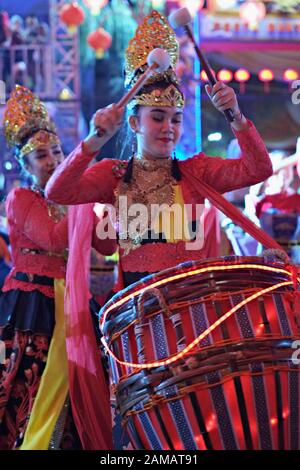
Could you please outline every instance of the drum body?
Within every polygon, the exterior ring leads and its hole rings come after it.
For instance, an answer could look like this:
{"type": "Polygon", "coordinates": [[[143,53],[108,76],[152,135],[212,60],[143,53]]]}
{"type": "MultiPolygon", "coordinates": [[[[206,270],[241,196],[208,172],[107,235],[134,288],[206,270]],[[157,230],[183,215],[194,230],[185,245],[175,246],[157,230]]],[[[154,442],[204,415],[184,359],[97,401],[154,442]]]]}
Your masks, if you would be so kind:
{"type": "Polygon", "coordinates": [[[266,263],[259,257],[227,257],[183,264],[144,279],[114,296],[102,310],[102,328],[107,345],[113,354],[109,356],[111,381],[118,408],[135,449],[191,450],[208,449],[300,449],[300,368],[294,340],[300,340],[299,294],[295,275],[293,285],[287,268],[281,263],[266,263]],[[145,368],[137,368],[134,364],[139,364],[145,368]],[[279,283],[281,287],[272,289],[279,283]]]}

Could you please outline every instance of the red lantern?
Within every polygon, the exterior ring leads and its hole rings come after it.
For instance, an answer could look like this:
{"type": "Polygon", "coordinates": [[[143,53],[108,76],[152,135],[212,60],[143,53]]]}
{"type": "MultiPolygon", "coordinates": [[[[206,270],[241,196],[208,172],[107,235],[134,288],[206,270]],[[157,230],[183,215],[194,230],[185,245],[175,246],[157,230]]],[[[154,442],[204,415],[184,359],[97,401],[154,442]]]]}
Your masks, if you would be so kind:
{"type": "Polygon", "coordinates": [[[105,50],[109,49],[111,45],[112,41],[112,39],[111,35],[102,28],[98,28],[97,30],[93,32],[88,35],[87,40],[88,44],[96,51],[96,57],[100,59],[101,58],[103,58],[105,50]]]}
{"type": "Polygon", "coordinates": [[[266,14],[266,8],[263,2],[252,0],[248,0],[240,7],[239,12],[240,16],[243,20],[247,22],[249,29],[254,30],[256,30],[259,23],[265,16],[266,14]]]}
{"type": "Polygon", "coordinates": [[[239,86],[240,90],[241,93],[245,93],[245,84],[250,78],[250,74],[248,70],[241,68],[235,72],[234,77],[237,82],[239,82],[239,86]]]}
{"type": "Polygon", "coordinates": [[[75,2],[74,3],[68,4],[63,6],[60,12],[60,17],[61,21],[65,24],[70,32],[75,32],[78,26],[84,22],[85,16],[84,12],[80,6],[75,2]]]}
{"type": "Polygon", "coordinates": [[[240,23],[235,23],[234,26],[234,31],[235,33],[239,33],[240,31],[240,27],[241,27],[240,23]]]}
{"type": "Polygon", "coordinates": [[[269,23],[268,26],[268,31],[271,35],[272,34],[275,32],[275,24],[273,23],[269,23]]]}
{"type": "Polygon", "coordinates": [[[264,69],[259,72],[258,76],[260,81],[264,82],[264,90],[265,92],[269,92],[269,84],[274,78],[274,73],[269,69],[264,69]]]}
{"type": "Polygon", "coordinates": [[[229,70],[225,69],[222,69],[218,72],[217,76],[218,80],[223,81],[221,82],[227,83],[231,81],[232,81],[233,77],[233,73],[229,70]]]}

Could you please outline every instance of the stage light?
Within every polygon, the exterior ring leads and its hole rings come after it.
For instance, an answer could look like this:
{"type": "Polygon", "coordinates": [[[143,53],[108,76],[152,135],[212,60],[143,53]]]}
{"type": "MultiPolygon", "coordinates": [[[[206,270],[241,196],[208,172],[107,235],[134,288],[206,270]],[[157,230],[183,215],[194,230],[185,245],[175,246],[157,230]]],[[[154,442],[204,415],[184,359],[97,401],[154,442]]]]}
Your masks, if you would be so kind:
{"type": "Polygon", "coordinates": [[[83,2],[86,6],[86,7],[90,9],[92,15],[96,15],[95,16],[99,14],[101,9],[108,3],[108,0],[83,0],[83,2]]]}
{"type": "Polygon", "coordinates": [[[233,77],[233,73],[229,70],[225,69],[222,69],[218,72],[217,76],[218,80],[223,81],[221,82],[227,83],[231,81],[232,81],[233,77]]]}
{"type": "Polygon", "coordinates": [[[220,141],[222,138],[222,134],[219,132],[214,132],[216,133],[212,133],[208,135],[208,141],[212,142],[216,141],[220,141]]]}
{"type": "Polygon", "coordinates": [[[240,68],[240,69],[237,70],[234,75],[235,80],[239,82],[245,82],[249,80],[250,78],[250,74],[248,70],[240,68]]]}
{"type": "Polygon", "coordinates": [[[293,82],[293,81],[298,79],[299,75],[299,73],[294,69],[286,69],[284,72],[283,76],[285,81],[289,82],[293,82]]]}
{"type": "Polygon", "coordinates": [[[266,13],[266,8],[263,2],[257,2],[253,0],[248,0],[240,7],[239,12],[240,17],[247,23],[250,30],[256,30],[260,21],[265,17],[266,13]]]}
{"type": "Polygon", "coordinates": [[[179,3],[179,4],[181,8],[186,7],[190,12],[192,16],[195,16],[197,12],[203,8],[204,4],[204,0],[180,0],[179,3]]]}
{"type": "Polygon", "coordinates": [[[11,162],[10,161],[6,161],[4,164],[5,169],[8,171],[12,170],[13,166],[11,162]]]}

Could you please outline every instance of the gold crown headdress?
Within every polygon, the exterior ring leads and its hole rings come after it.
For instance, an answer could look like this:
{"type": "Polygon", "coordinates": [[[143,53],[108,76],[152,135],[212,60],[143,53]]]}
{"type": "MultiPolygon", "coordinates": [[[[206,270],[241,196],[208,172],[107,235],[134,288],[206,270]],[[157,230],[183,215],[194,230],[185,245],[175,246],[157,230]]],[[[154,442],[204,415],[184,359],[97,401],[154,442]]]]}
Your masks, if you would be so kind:
{"type": "Polygon", "coordinates": [[[135,35],[130,41],[125,54],[125,87],[132,87],[140,75],[148,69],[147,60],[148,55],[154,48],[162,48],[169,54],[171,66],[167,71],[154,73],[147,81],[145,85],[155,84],[156,81],[167,80],[171,83],[165,90],[154,89],[149,93],[140,94],[135,96],[133,100],[129,103],[129,109],[138,104],[146,106],[169,106],[184,107],[184,98],[182,94],[174,84],[178,84],[177,78],[174,69],[179,57],[179,45],[175,33],[164,16],[154,10],[151,14],[144,18],[143,22],[137,29],[135,35]]]}
{"type": "Polygon", "coordinates": [[[17,147],[23,156],[42,145],[51,144],[60,144],[60,141],[56,134],[55,125],[50,119],[48,112],[45,106],[36,95],[26,88],[17,84],[7,104],[4,116],[4,132],[8,145],[17,147]],[[30,138],[26,142],[26,137],[30,138]],[[24,139],[25,141],[23,146],[24,139]]]}

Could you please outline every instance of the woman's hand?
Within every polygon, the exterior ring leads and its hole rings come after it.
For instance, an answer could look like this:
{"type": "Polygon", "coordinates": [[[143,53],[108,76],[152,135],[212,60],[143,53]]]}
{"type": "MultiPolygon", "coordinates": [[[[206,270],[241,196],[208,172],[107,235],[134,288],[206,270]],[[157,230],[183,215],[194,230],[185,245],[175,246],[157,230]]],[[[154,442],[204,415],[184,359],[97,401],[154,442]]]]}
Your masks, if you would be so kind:
{"type": "Polygon", "coordinates": [[[240,110],[236,95],[233,89],[222,82],[218,81],[212,88],[209,84],[205,86],[206,91],[211,100],[213,105],[218,111],[223,112],[228,109],[233,110],[234,120],[231,124],[234,129],[239,130],[248,128],[247,120],[243,115],[240,110]]]}
{"type": "Polygon", "coordinates": [[[84,141],[85,150],[89,153],[93,153],[99,151],[102,146],[116,133],[121,126],[124,112],[124,107],[119,108],[114,103],[105,108],[98,110],[93,116],[90,122],[90,131],[88,136],[84,141]]]}

